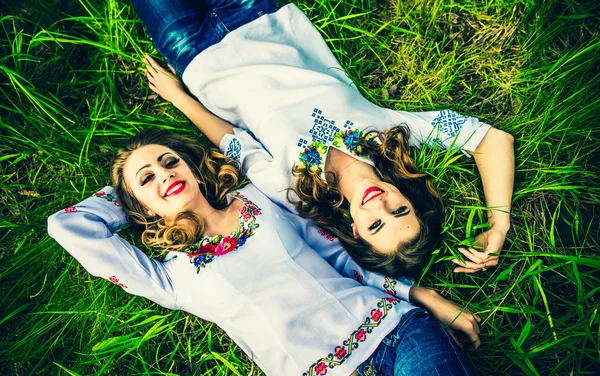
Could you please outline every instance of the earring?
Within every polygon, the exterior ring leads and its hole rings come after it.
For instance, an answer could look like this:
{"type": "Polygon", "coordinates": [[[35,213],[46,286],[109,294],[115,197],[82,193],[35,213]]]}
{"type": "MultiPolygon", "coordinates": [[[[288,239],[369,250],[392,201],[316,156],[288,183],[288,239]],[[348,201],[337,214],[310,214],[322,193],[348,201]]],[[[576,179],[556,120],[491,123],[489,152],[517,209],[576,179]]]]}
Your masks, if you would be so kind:
{"type": "Polygon", "coordinates": [[[151,211],[149,209],[148,214],[148,216],[153,217],[156,215],[151,211]]]}

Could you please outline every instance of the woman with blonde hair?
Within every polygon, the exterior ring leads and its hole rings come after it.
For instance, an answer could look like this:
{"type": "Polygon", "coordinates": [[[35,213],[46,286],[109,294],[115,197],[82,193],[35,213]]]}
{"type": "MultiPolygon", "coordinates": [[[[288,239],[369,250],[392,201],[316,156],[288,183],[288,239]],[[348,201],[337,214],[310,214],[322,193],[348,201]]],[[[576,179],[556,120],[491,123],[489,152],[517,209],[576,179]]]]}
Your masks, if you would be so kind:
{"type": "Polygon", "coordinates": [[[350,261],[333,243],[320,236],[314,236],[310,222],[277,206],[251,184],[241,187],[241,174],[231,160],[215,150],[206,150],[196,142],[170,132],[150,128],[141,132],[116,154],[112,172],[114,189],[107,187],[80,203],[57,212],[48,219],[48,232],[93,275],[105,278],[131,294],[143,296],[169,309],[181,309],[219,325],[267,375],[337,375],[381,373],[399,375],[439,373],[457,375],[474,374],[464,356],[442,324],[464,333],[468,344],[478,347],[478,317],[462,310],[434,292],[388,278],[382,284],[357,272],[356,279],[344,277],[341,273],[350,261]],[[168,252],[162,260],[150,258],[115,233],[127,223],[127,216],[151,227],[142,234],[146,243],[168,252]],[[433,320],[426,311],[408,303],[409,294],[412,301],[423,305],[443,323],[433,320]]]}

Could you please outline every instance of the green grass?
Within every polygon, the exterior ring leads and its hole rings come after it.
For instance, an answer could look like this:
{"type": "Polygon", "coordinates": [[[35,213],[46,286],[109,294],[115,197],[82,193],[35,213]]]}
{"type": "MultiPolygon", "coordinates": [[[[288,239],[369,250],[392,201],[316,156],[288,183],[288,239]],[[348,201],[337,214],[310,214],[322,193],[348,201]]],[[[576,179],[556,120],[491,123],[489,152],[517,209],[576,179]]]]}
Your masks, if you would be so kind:
{"type": "MultiPolygon", "coordinates": [[[[298,1],[365,96],[381,106],[411,111],[447,108],[475,116],[515,135],[516,169],[512,224],[499,267],[476,275],[452,274],[452,259],[457,244],[476,234],[485,223],[481,185],[472,160],[431,149],[415,153],[420,166],[435,177],[449,205],[445,245],[422,282],[483,316],[481,348],[469,356],[481,375],[591,375],[600,373],[599,255],[600,187],[600,128],[597,115],[600,109],[600,2],[508,0],[486,1],[396,1],[298,1]]],[[[131,7],[124,1],[26,0],[0,5],[0,157],[0,375],[176,374],[181,375],[262,374],[217,326],[182,312],[168,311],[142,298],[132,297],[104,280],[91,278],[81,266],[46,235],[46,218],[52,213],[87,196],[108,182],[108,165],[113,152],[126,138],[147,126],[159,126],[202,138],[172,106],[156,99],[146,88],[141,62],[144,53],[156,53],[131,7]]]]}

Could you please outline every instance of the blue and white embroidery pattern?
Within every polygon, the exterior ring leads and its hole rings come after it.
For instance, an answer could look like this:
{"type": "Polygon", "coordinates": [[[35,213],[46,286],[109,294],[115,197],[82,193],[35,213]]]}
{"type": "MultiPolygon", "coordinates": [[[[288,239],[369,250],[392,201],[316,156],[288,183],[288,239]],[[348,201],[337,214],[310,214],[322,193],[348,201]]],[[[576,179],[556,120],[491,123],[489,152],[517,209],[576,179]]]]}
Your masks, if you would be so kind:
{"type": "MultiPolygon", "coordinates": [[[[331,120],[324,117],[322,109],[314,108],[312,113],[313,121],[313,125],[309,132],[312,138],[308,140],[301,138],[298,141],[298,147],[305,148],[311,143],[319,141],[325,145],[326,145],[333,141],[334,135],[342,129],[337,126],[335,120],[331,120]]],[[[354,123],[348,120],[343,126],[344,130],[352,129],[354,123]]]]}
{"type": "Polygon", "coordinates": [[[463,124],[469,119],[469,116],[465,116],[457,113],[451,110],[443,110],[432,120],[432,125],[448,136],[452,137],[458,134],[462,128],[463,124]]]}
{"type": "Polygon", "coordinates": [[[241,154],[241,145],[240,141],[236,138],[234,138],[229,144],[226,153],[225,153],[227,157],[234,160],[239,161],[241,154]]]}

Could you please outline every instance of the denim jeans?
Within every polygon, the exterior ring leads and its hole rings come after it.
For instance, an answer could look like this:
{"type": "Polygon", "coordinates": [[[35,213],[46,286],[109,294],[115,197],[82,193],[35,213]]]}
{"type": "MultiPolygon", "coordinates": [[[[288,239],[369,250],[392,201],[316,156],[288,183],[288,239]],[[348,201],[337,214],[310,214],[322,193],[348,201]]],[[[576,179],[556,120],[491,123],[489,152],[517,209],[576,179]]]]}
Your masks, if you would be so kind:
{"type": "Polygon", "coordinates": [[[192,59],[205,49],[219,42],[230,32],[254,20],[264,14],[275,12],[278,7],[277,0],[132,0],[132,3],[148,34],[159,52],[176,71],[181,76],[192,59]]]}
{"type": "Polygon", "coordinates": [[[410,311],[404,315],[395,329],[386,336],[372,355],[358,367],[357,372],[359,376],[408,376],[431,375],[472,375],[476,374],[461,350],[439,322],[430,316],[425,310],[418,308],[410,311]]]}

